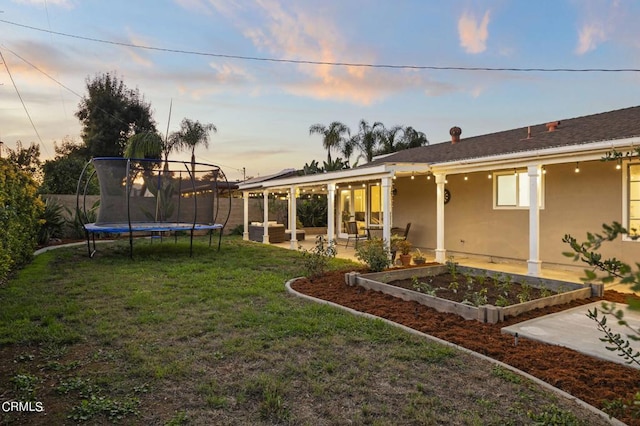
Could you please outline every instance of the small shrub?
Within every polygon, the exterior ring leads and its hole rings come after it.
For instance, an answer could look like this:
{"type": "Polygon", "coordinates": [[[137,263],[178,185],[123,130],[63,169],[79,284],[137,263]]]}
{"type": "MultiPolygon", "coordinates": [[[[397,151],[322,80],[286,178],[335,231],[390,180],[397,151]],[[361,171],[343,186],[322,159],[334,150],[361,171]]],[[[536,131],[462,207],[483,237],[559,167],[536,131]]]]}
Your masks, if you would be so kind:
{"type": "Polygon", "coordinates": [[[377,238],[373,238],[373,239],[365,241],[359,245],[356,251],[356,258],[366,264],[372,272],[379,272],[389,267],[391,264],[389,248],[384,240],[377,238]]]}
{"type": "Polygon", "coordinates": [[[238,235],[242,236],[244,232],[244,225],[242,224],[238,224],[238,225],[231,229],[229,234],[232,235],[238,235]]]}
{"type": "Polygon", "coordinates": [[[41,225],[38,234],[37,240],[38,244],[43,245],[48,244],[51,238],[58,238],[62,236],[66,221],[63,214],[64,207],[56,200],[51,197],[44,202],[44,210],[40,220],[41,225]]]}
{"type": "Polygon", "coordinates": [[[329,262],[329,259],[335,257],[337,252],[333,241],[327,243],[326,237],[322,235],[318,235],[316,238],[316,245],[310,250],[301,249],[303,257],[303,266],[305,271],[305,275],[309,278],[313,278],[318,276],[325,272],[329,262]]]}

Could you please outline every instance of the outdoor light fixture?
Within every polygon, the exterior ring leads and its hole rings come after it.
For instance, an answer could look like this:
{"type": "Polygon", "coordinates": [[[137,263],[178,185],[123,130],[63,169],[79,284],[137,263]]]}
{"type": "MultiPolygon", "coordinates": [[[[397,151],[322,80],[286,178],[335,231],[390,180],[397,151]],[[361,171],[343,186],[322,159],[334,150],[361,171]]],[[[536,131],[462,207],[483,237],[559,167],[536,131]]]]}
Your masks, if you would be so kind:
{"type": "Polygon", "coordinates": [[[542,173],[545,174],[546,174],[546,169],[543,165],[542,169],[542,173]]]}
{"type": "Polygon", "coordinates": [[[616,170],[620,170],[621,168],[621,159],[618,159],[616,166],[616,170]]]}
{"type": "Polygon", "coordinates": [[[413,179],[414,181],[415,177],[412,173],[411,178],[412,181],[413,179]]]}
{"type": "Polygon", "coordinates": [[[487,177],[488,179],[492,179],[492,174],[490,173],[488,173],[487,177]]]}
{"type": "Polygon", "coordinates": [[[466,174],[464,177],[465,182],[466,181],[468,181],[468,177],[466,174]]]}
{"type": "Polygon", "coordinates": [[[428,174],[427,176],[427,180],[431,180],[431,174],[428,174]]]}
{"type": "Polygon", "coordinates": [[[579,173],[580,171],[579,164],[580,163],[576,162],[576,166],[574,171],[575,173],[579,173]]]}
{"type": "Polygon", "coordinates": [[[396,175],[393,175],[393,180],[396,180],[396,175]]]}

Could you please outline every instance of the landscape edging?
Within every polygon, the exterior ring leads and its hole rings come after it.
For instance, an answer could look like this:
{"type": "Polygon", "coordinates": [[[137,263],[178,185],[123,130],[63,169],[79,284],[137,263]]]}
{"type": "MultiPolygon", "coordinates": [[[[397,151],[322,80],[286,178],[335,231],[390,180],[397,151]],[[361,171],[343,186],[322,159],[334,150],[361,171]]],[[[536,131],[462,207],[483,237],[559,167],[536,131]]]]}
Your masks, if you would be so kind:
{"type": "Polygon", "coordinates": [[[286,281],[285,286],[288,293],[301,298],[318,303],[324,304],[344,310],[352,314],[372,319],[377,319],[415,335],[426,338],[440,344],[451,347],[471,355],[487,361],[518,374],[555,393],[563,397],[574,401],[579,405],[608,421],[613,425],[620,426],[626,426],[624,423],[582,400],[528,373],[502,362],[471,350],[447,341],[411,328],[396,322],[364,312],[358,311],[348,307],[329,301],[321,299],[298,292],[291,287],[292,283],[305,277],[297,277],[286,281]]]}

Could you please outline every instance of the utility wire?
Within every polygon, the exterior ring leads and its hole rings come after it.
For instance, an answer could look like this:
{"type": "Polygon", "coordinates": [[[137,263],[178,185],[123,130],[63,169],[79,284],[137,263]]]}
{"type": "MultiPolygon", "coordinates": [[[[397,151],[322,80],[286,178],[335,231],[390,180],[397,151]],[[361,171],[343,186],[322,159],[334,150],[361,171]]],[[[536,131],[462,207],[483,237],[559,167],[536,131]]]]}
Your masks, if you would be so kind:
{"type": "Polygon", "coordinates": [[[223,54],[148,46],[100,39],[65,33],[40,28],[0,19],[0,22],[36,31],[72,38],[106,44],[156,51],[191,55],[264,62],[316,65],[324,65],[346,67],[380,68],[393,69],[432,70],[455,71],[480,71],[493,72],[497,71],[508,72],[640,72],[640,69],[634,68],[532,68],[506,67],[472,67],[450,66],[427,66],[361,63],[284,59],[269,57],[261,57],[223,54]]]}
{"type": "Polygon", "coordinates": [[[40,146],[42,146],[46,152],[47,155],[50,155],[46,147],[43,142],[41,137],[34,123],[26,105],[16,84],[9,69],[8,65],[1,51],[0,52],[0,58],[4,64],[8,75],[19,98],[21,102],[27,116],[40,142],[40,146]]]}

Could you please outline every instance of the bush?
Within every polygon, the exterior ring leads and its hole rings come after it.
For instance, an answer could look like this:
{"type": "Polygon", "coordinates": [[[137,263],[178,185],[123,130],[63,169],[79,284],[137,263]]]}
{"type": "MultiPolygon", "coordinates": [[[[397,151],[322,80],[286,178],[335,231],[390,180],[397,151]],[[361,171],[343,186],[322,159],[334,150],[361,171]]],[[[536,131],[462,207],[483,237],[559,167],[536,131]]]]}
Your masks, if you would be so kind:
{"type": "Polygon", "coordinates": [[[40,227],[38,232],[37,241],[39,245],[45,245],[49,242],[51,238],[58,238],[62,236],[66,221],[63,214],[63,210],[64,208],[57,200],[49,198],[45,202],[43,213],[40,220],[40,227]]]}
{"type": "Polygon", "coordinates": [[[335,257],[337,252],[333,241],[327,243],[326,237],[322,235],[318,235],[316,238],[316,243],[313,249],[309,250],[302,250],[303,260],[303,264],[307,278],[313,278],[318,276],[325,272],[329,262],[329,259],[335,257]]]}
{"type": "Polygon", "coordinates": [[[358,248],[356,250],[356,258],[367,264],[370,270],[374,272],[379,272],[387,268],[391,265],[390,253],[389,248],[384,240],[377,238],[370,239],[359,244],[358,248]]]}
{"type": "Polygon", "coordinates": [[[242,236],[244,232],[244,225],[242,224],[238,224],[238,225],[231,229],[229,233],[229,235],[238,235],[242,236]]]}
{"type": "Polygon", "coordinates": [[[0,227],[1,231],[0,236],[0,282],[5,281],[11,271],[31,260],[36,244],[36,239],[40,224],[39,219],[44,209],[43,203],[36,195],[37,186],[31,176],[6,160],[0,158],[0,227]]]}

